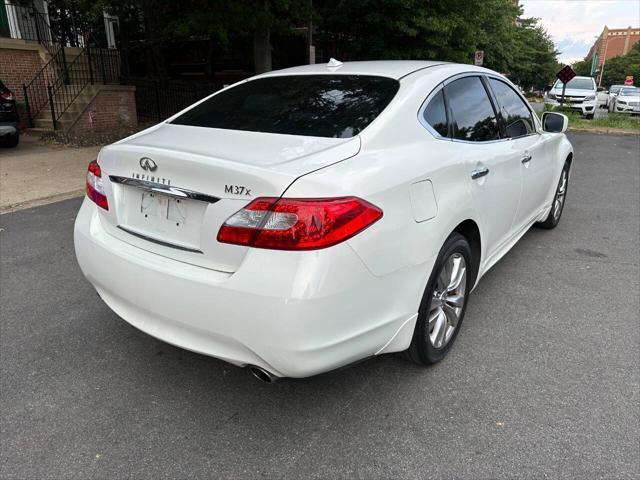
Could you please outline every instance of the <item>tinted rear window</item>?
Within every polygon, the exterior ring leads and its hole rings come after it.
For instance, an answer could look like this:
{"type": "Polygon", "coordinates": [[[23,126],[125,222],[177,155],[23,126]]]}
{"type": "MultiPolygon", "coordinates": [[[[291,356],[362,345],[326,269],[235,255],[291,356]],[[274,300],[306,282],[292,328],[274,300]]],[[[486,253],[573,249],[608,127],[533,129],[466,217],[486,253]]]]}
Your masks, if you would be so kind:
{"type": "Polygon", "coordinates": [[[490,100],[484,87],[479,77],[471,76],[456,80],[445,86],[445,92],[453,118],[454,138],[470,141],[488,141],[498,139],[499,135],[498,123],[490,100]]]}
{"type": "Polygon", "coordinates": [[[171,122],[175,124],[235,130],[324,137],[347,138],[357,135],[380,114],[393,98],[399,87],[399,81],[384,77],[352,75],[300,75],[262,78],[244,83],[216,95],[186,112],[171,122]]]}
{"type": "Polygon", "coordinates": [[[446,111],[444,100],[443,91],[441,90],[436,93],[427,106],[424,112],[424,119],[441,137],[448,137],[448,127],[446,111]]]}

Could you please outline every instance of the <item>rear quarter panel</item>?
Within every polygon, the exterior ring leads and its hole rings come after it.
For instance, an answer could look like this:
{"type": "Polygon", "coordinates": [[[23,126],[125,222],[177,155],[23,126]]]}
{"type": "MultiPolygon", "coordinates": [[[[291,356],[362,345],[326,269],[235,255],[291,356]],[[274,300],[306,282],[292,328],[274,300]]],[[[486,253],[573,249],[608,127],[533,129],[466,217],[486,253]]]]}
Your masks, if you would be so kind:
{"type": "Polygon", "coordinates": [[[374,276],[384,276],[401,269],[415,269],[425,285],[431,270],[433,262],[445,240],[459,223],[467,219],[476,220],[466,177],[466,166],[457,162],[458,155],[454,154],[459,145],[447,140],[437,140],[420,124],[417,117],[421,104],[438,82],[433,80],[438,77],[425,75],[413,81],[402,83],[396,99],[362,134],[362,147],[359,154],[349,159],[301,177],[294,182],[285,193],[286,198],[355,195],[375,204],[383,210],[383,218],[348,241],[374,276]],[[435,195],[436,217],[418,222],[415,218],[411,198],[411,185],[424,180],[431,181],[435,195]]]}

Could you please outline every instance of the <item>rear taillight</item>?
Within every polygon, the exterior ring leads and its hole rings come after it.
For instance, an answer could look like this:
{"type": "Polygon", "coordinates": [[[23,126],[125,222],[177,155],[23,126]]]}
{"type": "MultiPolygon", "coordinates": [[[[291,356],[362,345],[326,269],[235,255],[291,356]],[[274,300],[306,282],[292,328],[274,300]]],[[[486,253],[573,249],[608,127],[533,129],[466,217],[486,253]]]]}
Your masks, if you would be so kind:
{"type": "Polygon", "coordinates": [[[222,226],[217,237],[220,242],[268,249],[291,250],[309,250],[325,248],[341,242],[357,234],[381,218],[383,213],[379,208],[357,197],[307,199],[267,198],[262,197],[253,201],[243,209],[231,216],[222,226]]]}
{"type": "Polygon", "coordinates": [[[5,101],[14,101],[15,99],[11,91],[5,91],[7,92],[0,93],[0,99],[4,100],[5,101]]]}
{"type": "Polygon", "coordinates": [[[86,192],[88,197],[99,206],[108,211],[108,201],[104,190],[103,181],[101,177],[101,169],[96,159],[89,164],[86,180],[86,192]]]}

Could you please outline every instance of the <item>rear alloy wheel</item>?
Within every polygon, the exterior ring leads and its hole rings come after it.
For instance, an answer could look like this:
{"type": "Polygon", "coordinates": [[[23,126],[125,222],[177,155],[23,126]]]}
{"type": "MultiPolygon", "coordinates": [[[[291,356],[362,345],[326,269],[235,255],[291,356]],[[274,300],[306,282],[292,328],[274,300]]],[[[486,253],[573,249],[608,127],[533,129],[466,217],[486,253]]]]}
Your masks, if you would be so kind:
{"type": "Polygon", "coordinates": [[[568,163],[566,163],[562,171],[551,209],[547,217],[543,222],[539,222],[535,224],[538,227],[548,229],[553,229],[558,225],[563,211],[568,187],[569,167],[568,163]]]}
{"type": "Polygon", "coordinates": [[[412,342],[405,354],[408,358],[418,364],[427,365],[440,361],[447,353],[454,341],[460,328],[464,316],[470,285],[471,250],[465,237],[457,233],[453,233],[447,240],[441,250],[430,278],[421,303],[412,342]]]}

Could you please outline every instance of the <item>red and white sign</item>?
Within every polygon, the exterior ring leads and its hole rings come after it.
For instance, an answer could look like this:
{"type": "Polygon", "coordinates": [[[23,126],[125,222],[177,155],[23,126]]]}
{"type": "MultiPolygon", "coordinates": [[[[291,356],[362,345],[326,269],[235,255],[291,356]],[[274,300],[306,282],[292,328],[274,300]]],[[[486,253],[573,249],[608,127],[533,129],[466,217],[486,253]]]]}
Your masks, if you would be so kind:
{"type": "Polygon", "coordinates": [[[474,65],[478,66],[482,66],[483,65],[484,51],[480,50],[476,50],[474,56],[474,65]]]}

